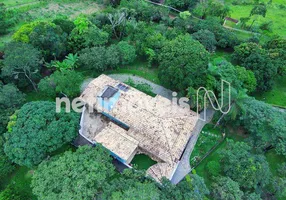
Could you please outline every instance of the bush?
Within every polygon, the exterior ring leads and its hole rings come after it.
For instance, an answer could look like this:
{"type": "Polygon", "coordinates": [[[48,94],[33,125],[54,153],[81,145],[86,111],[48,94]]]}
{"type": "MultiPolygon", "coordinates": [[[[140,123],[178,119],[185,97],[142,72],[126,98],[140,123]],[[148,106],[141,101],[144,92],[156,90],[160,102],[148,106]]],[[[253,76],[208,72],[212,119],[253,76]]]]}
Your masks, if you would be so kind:
{"type": "Polygon", "coordinates": [[[136,51],[134,46],[128,44],[128,42],[124,41],[122,41],[118,43],[117,46],[119,50],[121,61],[121,62],[123,65],[132,63],[135,59],[136,57],[136,51]]]}

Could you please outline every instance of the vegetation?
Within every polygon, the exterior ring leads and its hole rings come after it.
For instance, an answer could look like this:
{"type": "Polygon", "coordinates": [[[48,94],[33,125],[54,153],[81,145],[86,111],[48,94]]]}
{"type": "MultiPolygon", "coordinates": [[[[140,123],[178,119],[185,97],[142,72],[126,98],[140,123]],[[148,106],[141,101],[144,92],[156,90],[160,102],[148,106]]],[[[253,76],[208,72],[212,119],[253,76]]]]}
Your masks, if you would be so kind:
{"type": "Polygon", "coordinates": [[[114,167],[111,162],[111,158],[108,154],[108,152],[101,147],[92,148],[92,147],[85,146],[80,148],[75,152],[67,151],[61,156],[55,157],[47,161],[41,163],[33,176],[32,182],[33,192],[39,199],[50,199],[61,198],[68,199],[75,198],[92,199],[98,195],[104,184],[114,173],[114,167]],[[65,176],[65,179],[61,178],[65,176]]]}
{"type": "MultiPolygon", "coordinates": [[[[281,200],[286,198],[286,134],[285,90],[286,64],[286,51],[285,0],[274,1],[264,0],[231,0],[221,1],[217,0],[199,1],[179,0],[151,1],[165,5],[159,6],[143,0],[87,0],[83,1],[67,0],[20,1],[2,0],[0,4],[0,131],[0,200],[41,199],[172,199],[176,200],[191,199],[276,199],[281,200]],[[159,184],[146,175],[145,170],[157,162],[142,155],[136,156],[132,163],[135,169],[129,169],[120,174],[115,172],[111,157],[106,150],[99,145],[95,147],[85,146],[72,151],[68,145],[78,135],[79,115],[75,113],[56,112],[55,98],[64,96],[71,99],[79,96],[81,86],[85,78],[93,78],[103,73],[108,74],[116,73],[136,75],[175,91],[181,96],[188,96],[195,110],[197,88],[203,87],[214,92],[219,100],[224,100],[223,109],[227,109],[230,99],[230,111],[226,114],[216,113],[211,123],[204,128],[191,155],[190,165],[197,168],[176,186],[165,179],[159,184]],[[231,83],[231,99],[221,88],[221,79],[231,83]],[[224,21],[225,17],[235,18],[238,22],[224,21]]],[[[125,83],[151,96],[155,96],[150,85],[138,83],[130,79],[125,83]]],[[[199,109],[203,108],[203,98],[199,98],[199,109]]]]}
{"type": "Polygon", "coordinates": [[[31,102],[24,105],[16,114],[16,118],[11,121],[12,125],[11,130],[4,134],[6,140],[4,147],[5,152],[12,161],[20,165],[30,167],[40,163],[47,155],[47,154],[52,152],[59,148],[63,145],[73,140],[76,136],[76,131],[78,128],[78,115],[73,113],[65,113],[63,112],[57,113],[55,103],[42,101],[31,102]]]}

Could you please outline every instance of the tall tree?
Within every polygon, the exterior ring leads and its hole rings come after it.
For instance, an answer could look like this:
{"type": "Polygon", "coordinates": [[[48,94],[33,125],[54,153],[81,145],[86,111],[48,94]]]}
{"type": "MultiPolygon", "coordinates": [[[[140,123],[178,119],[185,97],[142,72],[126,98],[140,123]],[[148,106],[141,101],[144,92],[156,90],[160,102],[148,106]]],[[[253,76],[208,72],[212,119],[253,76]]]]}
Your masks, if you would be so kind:
{"type": "Polygon", "coordinates": [[[67,46],[67,35],[61,28],[61,27],[56,25],[52,23],[41,22],[36,26],[34,28],[32,32],[29,34],[30,42],[35,48],[41,49],[42,54],[47,61],[57,58],[59,58],[65,54],[67,50],[66,48],[67,46]]]}
{"type": "Polygon", "coordinates": [[[7,16],[7,11],[4,3],[0,3],[0,35],[5,34],[7,31],[7,29],[10,25],[8,20],[9,20],[7,16]]]}
{"type": "Polygon", "coordinates": [[[14,43],[10,43],[5,47],[5,51],[4,66],[2,69],[2,75],[8,77],[13,78],[19,81],[27,80],[33,87],[36,92],[38,90],[37,89],[35,81],[36,77],[39,73],[40,67],[40,52],[32,46],[30,44],[20,43],[16,43],[12,42],[14,43]]]}
{"type": "Polygon", "coordinates": [[[267,8],[265,4],[264,3],[260,3],[260,4],[254,6],[250,13],[250,17],[253,16],[254,16],[254,18],[250,27],[251,28],[259,15],[264,17],[265,18],[267,12],[267,8]]]}
{"type": "Polygon", "coordinates": [[[208,30],[199,30],[199,31],[192,34],[192,37],[197,40],[203,45],[204,45],[206,49],[210,52],[214,52],[216,49],[217,42],[215,38],[215,35],[211,32],[208,30]]]}
{"type": "Polygon", "coordinates": [[[252,154],[250,146],[243,142],[235,142],[232,140],[228,140],[226,148],[220,152],[220,156],[222,168],[226,176],[230,177],[233,180],[239,183],[242,188],[251,190],[254,189],[260,189],[266,186],[270,182],[271,174],[268,163],[267,162],[265,156],[261,155],[252,154]]]}
{"type": "Polygon", "coordinates": [[[112,163],[112,159],[107,150],[98,145],[97,147],[85,146],[78,148],[76,152],[72,152],[70,151],[66,152],[62,155],[43,162],[39,165],[33,176],[32,183],[33,192],[39,200],[48,200],[61,199],[65,200],[76,199],[82,199],[86,200],[97,199],[97,195],[99,195],[105,183],[109,181],[111,177],[115,174],[114,167],[112,163]]]}
{"type": "Polygon", "coordinates": [[[185,179],[175,186],[175,185],[171,184],[169,180],[164,179],[162,182],[161,189],[161,197],[159,197],[163,200],[167,200],[169,199],[180,200],[189,199],[198,200],[205,199],[208,194],[209,196],[209,191],[207,187],[204,182],[204,179],[199,176],[195,174],[190,174],[192,175],[187,175],[185,179]]]}
{"type": "Polygon", "coordinates": [[[223,200],[221,199],[230,200],[237,200],[242,199],[243,193],[240,189],[239,186],[239,184],[228,177],[221,177],[217,178],[216,182],[212,184],[212,188],[211,195],[213,199],[218,200],[223,200]]]}
{"type": "Polygon", "coordinates": [[[260,101],[256,100],[252,98],[247,99],[247,101],[244,101],[243,108],[246,111],[239,116],[241,124],[250,134],[253,139],[255,146],[266,150],[268,149],[275,148],[276,152],[279,154],[286,156],[286,137],[284,133],[286,132],[286,113],[280,111],[272,106],[260,101]]]}
{"type": "Polygon", "coordinates": [[[277,67],[270,58],[268,52],[259,45],[255,43],[243,43],[240,45],[235,47],[235,50],[232,56],[233,61],[242,66],[248,69],[253,71],[257,81],[257,89],[263,91],[271,89],[273,82],[274,79],[277,74],[277,67]]]}
{"type": "Polygon", "coordinates": [[[39,89],[42,93],[48,97],[52,98],[56,98],[56,94],[61,94],[71,98],[78,96],[80,93],[80,88],[84,78],[83,77],[80,73],[79,73],[75,71],[65,70],[63,71],[57,71],[50,76],[51,77],[46,77],[40,81],[39,85],[39,89]]]}
{"type": "Polygon", "coordinates": [[[10,130],[4,134],[6,140],[4,147],[5,152],[9,159],[20,165],[31,167],[39,163],[50,153],[56,150],[65,144],[72,141],[76,137],[79,126],[79,116],[75,113],[65,113],[63,112],[57,113],[55,103],[42,101],[26,103],[17,113],[12,126],[10,130]]]}
{"type": "Polygon", "coordinates": [[[163,48],[159,56],[159,61],[160,63],[159,70],[160,68],[159,77],[163,84],[167,86],[171,89],[176,90],[183,93],[186,93],[186,89],[191,86],[196,87],[200,86],[205,85],[206,79],[206,75],[209,59],[209,54],[201,44],[197,41],[192,39],[187,33],[186,35],[181,35],[167,43],[163,48]]]}
{"type": "Polygon", "coordinates": [[[11,84],[3,85],[0,81],[0,111],[1,109],[0,116],[0,134],[4,133],[6,129],[7,124],[9,120],[9,117],[19,108],[24,104],[25,99],[25,95],[21,92],[19,91],[17,87],[11,84]]]}

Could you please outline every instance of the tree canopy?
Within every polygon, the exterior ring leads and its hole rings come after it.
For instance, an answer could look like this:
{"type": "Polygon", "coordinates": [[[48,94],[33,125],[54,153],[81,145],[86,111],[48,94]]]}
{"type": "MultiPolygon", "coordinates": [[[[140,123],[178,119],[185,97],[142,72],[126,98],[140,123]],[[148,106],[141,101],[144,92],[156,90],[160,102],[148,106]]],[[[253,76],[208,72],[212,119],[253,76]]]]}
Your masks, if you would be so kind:
{"type": "Polygon", "coordinates": [[[257,89],[260,90],[267,90],[271,89],[273,85],[273,81],[275,78],[277,74],[277,67],[270,58],[266,50],[264,49],[259,45],[255,43],[244,43],[234,48],[235,50],[232,56],[233,61],[242,66],[248,69],[253,71],[257,81],[257,89]]]}
{"type": "Polygon", "coordinates": [[[196,87],[203,85],[205,85],[206,75],[209,59],[209,54],[201,44],[197,41],[192,39],[189,34],[179,36],[175,39],[170,41],[163,47],[159,57],[160,64],[159,68],[160,70],[159,77],[163,84],[174,90],[185,93],[186,89],[191,86],[196,87]]]}
{"type": "Polygon", "coordinates": [[[9,120],[9,117],[20,107],[21,107],[25,100],[25,95],[21,92],[19,91],[17,87],[12,84],[3,85],[0,81],[0,111],[1,109],[0,116],[0,134],[4,133],[4,132],[6,129],[7,124],[9,120]]]}
{"type": "Polygon", "coordinates": [[[17,42],[13,42],[8,44],[5,48],[5,53],[4,66],[2,69],[2,75],[9,78],[18,85],[23,87],[24,86],[22,85],[27,86],[26,82],[30,83],[33,87],[36,91],[37,90],[35,81],[37,77],[38,75],[39,77],[40,65],[40,52],[35,48],[32,45],[24,43],[17,42]]]}
{"type": "Polygon", "coordinates": [[[57,71],[50,76],[43,79],[42,79],[38,85],[40,90],[44,95],[48,97],[55,98],[57,94],[60,94],[65,95],[70,98],[78,96],[80,93],[80,88],[84,78],[83,77],[82,75],[74,71],[70,70],[66,70],[62,71],[57,71]]]}
{"type": "Polygon", "coordinates": [[[271,173],[268,164],[264,155],[260,155],[252,154],[250,146],[243,142],[235,142],[232,140],[228,140],[227,148],[220,152],[221,163],[224,173],[233,180],[237,182],[242,188],[251,190],[252,189],[256,189],[265,187],[270,181],[271,173]]]}
{"type": "Polygon", "coordinates": [[[251,135],[253,139],[256,146],[264,149],[268,147],[275,147],[276,152],[279,154],[286,155],[286,140],[285,136],[286,128],[286,113],[280,111],[272,106],[260,101],[256,100],[250,97],[247,101],[244,101],[243,108],[245,112],[241,114],[239,118],[242,125],[251,135]]]}
{"type": "Polygon", "coordinates": [[[28,102],[17,112],[15,121],[13,124],[12,129],[4,134],[6,140],[4,147],[5,152],[10,160],[20,165],[31,167],[39,163],[50,153],[56,150],[63,145],[71,141],[76,137],[79,126],[79,116],[75,113],[65,113],[63,112],[57,113],[55,103],[43,101],[28,102]]]}
{"type": "Polygon", "coordinates": [[[74,152],[68,151],[62,155],[43,162],[39,165],[33,176],[32,182],[33,192],[38,198],[40,200],[48,200],[61,199],[65,200],[76,199],[90,200],[95,199],[100,192],[105,183],[115,174],[114,167],[112,164],[112,159],[107,150],[98,145],[97,147],[83,146],[79,148],[74,152]]]}
{"type": "Polygon", "coordinates": [[[240,190],[239,185],[239,184],[228,177],[221,177],[217,179],[215,183],[213,183],[212,187],[211,196],[216,200],[226,199],[231,200],[235,200],[242,199],[243,195],[243,192],[240,190]]]}

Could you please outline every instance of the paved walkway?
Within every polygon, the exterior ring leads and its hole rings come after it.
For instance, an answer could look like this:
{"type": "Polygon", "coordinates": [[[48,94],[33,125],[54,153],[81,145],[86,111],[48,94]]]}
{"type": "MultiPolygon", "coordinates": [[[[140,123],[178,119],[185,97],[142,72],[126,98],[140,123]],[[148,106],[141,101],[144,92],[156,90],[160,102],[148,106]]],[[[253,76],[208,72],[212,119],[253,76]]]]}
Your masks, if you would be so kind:
{"type": "Polygon", "coordinates": [[[135,84],[142,84],[144,83],[150,85],[152,89],[152,92],[159,95],[169,99],[172,99],[172,91],[154,83],[150,81],[145,79],[138,76],[127,74],[110,74],[108,76],[116,80],[118,80],[122,82],[128,81],[129,78],[133,80],[135,84]]]}
{"type": "MultiPolygon", "coordinates": [[[[174,184],[176,184],[180,182],[187,174],[191,172],[190,159],[191,154],[193,150],[199,136],[199,134],[204,126],[211,121],[213,116],[215,112],[213,109],[208,109],[206,110],[206,114],[207,118],[206,121],[198,120],[193,132],[186,147],[185,151],[177,168],[172,178],[171,182],[174,184]]],[[[203,112],[200,113],[201,119],[203,116],[203,112]]]]}

